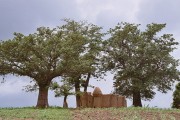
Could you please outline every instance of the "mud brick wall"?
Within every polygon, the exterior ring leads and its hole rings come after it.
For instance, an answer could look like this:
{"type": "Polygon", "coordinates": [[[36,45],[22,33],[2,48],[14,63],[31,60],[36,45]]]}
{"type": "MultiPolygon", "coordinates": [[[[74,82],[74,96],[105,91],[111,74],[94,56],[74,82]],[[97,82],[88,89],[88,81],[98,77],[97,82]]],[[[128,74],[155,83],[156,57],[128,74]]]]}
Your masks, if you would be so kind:
{"type": "Polygon", "coordinates": [[[94,96],[90,94],[92,93],[85,93],[80,97],[81,103],[81,107],[86,107],[97,108],[101,108],[116,107],[127,107],[127,105],[125,97],[123,96],[111,94],[103,94],[99,96],[94,96]]]}
{"type": "Polygon", "coordinates": [[[81,102],[81,107],[92,107],[93,105],[93,97],[90,92],[87,92],[83,94],[83,96],[82,94],[80,98],[81,102]]]}

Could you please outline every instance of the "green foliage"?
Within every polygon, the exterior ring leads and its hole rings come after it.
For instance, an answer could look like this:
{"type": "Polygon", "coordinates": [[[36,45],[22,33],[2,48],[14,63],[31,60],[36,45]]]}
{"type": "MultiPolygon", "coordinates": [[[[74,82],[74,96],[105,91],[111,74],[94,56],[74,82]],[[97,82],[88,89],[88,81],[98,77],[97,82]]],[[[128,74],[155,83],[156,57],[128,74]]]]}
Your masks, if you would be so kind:
{"type": "MultiPolygon", "coordinates": [[[[140,25],[125,23],[121,23],[107,32],[111,35],[109,39],[102,42],[102,38],[105,34],[100,32],[102,28],[84,21],[77,22],[69,19],[64,19],[65,24],[56,28],[51,29],[47,27],[42,27],[38,28],[36,33],[30,34],[26,36],[20,33],[14,33],[15,37],[12,39],[0,42],[0,75],[9,74],[13,74],[21,76],[28,76],[35,81],[35,85],[33,86],[28,85],[26,91],[32,91],[38,89],[44,92],[48,92],[47,90],[52,82],[53,78],[60,76],[68,79],[64,79],[64,84],[61,86],[54,82],[54,88],[57,96],[72,94],[71,89],[75,86],[76,95],[80,93],[80,85],[87,87],[90,77],[100,77],[105,71],[110,70],[115,73],[114,81],[115,92],[126,96],[132,98],[134,92],[140,92],[140,97],[146,100],[152,99],[155,94],[154,89],[155,88],[164,93],[171,89],[171,87],[175,80],[179,80],[179,72],[176,67],[178,66],[178,60],[175,60],[170,54],[175,48],[174,46],[178,44],[174,39],[172,34],[168,34],[158,35],[161,30],[165,27],[165,24],[157,24],[153,23],[147,25],[147,29],[143,32],[138,28],[140,25]],[[103,50],[105,53],[101,54],[103,50]],[[103,70],[101,65],[103,65],[103,70]]],[[[43,92],[39,97],[46,96],[43,92]]],[[[48,105],[48,102],[44,103],[48,105]]]]}
{"type": "Polygon", "coordinates": [[[74,87],[69,81],[70,80],[65,79],[64,78],[63,83],[64,84],[60,85],[56,82],[53,82],[52,85],[52,89],[53,89],[55,93],[55,97],[59,97],[64,96],[72,95],[75,93],[73,92],[72,91],[74,87]]]}
{"type": "Polygon", "coordinates": [[[101,39],[102,34],[100,32],[101,28],[97,26],[92,24],[88,24],[84,21],[78,22],[72,21],[74,20],[65,19],[65,24],[56,28],[52,29],[43,27],[38,28],[36,33],[26,36],[20,33],[14,33],[15,37],[11,40],[3,41],[0,44],[0,58],[1,72],[10,73],[16,74],[22,76],[28,76],[35,79],[39,82],[43,81],[45,77],[49,77],[49,79],[62,75],[62,73],[66,75],[69,74],[79,74],[83,73],[94,72],[97,61],[96,56],[98,56],[101,49],[100,45],[102,38],[101,39]]]}
{"type": "Polygon", "coordinates": [[[21,76],[27,76],[33,79],[35,82],[39,87],[39,94],[38,98],[37,107],[47,107],[48,105],[47,94],[48,96],[48,88],[53,78],[60,76],[65,72],[65,66],[64,66],[62,61],[64,60],[62,54],[62,52],[63,36],[58,34],[61,30],[60,30],[56,28],[52,29],[44,27],[39,27],[41,28],[38,28],[36,33],[30,34],[26,36],[20,33],[14,33],[15,37],[11,40],[3,41],[0,44],[0,62],[1,68],[0,73],[13,74],[21,76]]]}
{"type": "Polygon", "coordinates": [[[25,119],[42,120],[50,120],[48,119],[55,120],[70,120],[72,119],[72,115],[70,114],[70,110],[66,109],[58,108],[40,109],[30,108],[5,108],[7,109],[3,108],[3,110],[1,107],[0,112],[0,119],[10,120],[11,119],[25,119]]]}
{"type": "Polygon", "coordinates": [[[9,73],[16,74],[22,76],[28,76],[34,79],[38,82],[38,84],[44,81],[44,77],[45,78],[51,79],[62,74],[62,66],[61,62],[62,58],[60,55],[61,55],[61,50],[60,50],[62,42],[61,43],[62,36],[57,36],[57,34],[54,34],[58,31],[55,29],[51,29],[43,27],[37,29],[37,33],[31,34],[27,35],[29,36],[24,36],[23,34],[19,33],[14,33],[15,37],[11,40],[9,40],[1,42],[0,47],[0,54],[1,54],[0,58],[3,64],[1,68],[5,73],[9,73]]]}
{"type": "MultiPolygon", "coordinates": [[[[15,74],[21,76],[28,76],[35,81],[35,86],[27,86],[27,92],[28,90],[32,91],[38,87],[41,92],[47,91],[44,89],[48,89],[53,78],[60,76],[69,77],[73,78],[73,83],[79,82],[79,78],[81,79],[82,76],[87,76],[90,72],[93,76],[97,69],[98,65],[101,47],[101,42],[103,34],[100,32],[101,28],[95,25],[87,23],[83,21],[77,22],[73,20],[68,19],[64,19],[65,24],[56,28],[51,29],[47,27],[42,27],[38,28],[36,33],[30,34],[26,36],[20,33],[14,33],[15,37],[11,40],[4,41],[0,42],[0,74],[15,74]]],[[[43,94],[38,97],[44,96],[43,94]]],[[[44,103],[47,104],[47,102],[44,103]]]]}
{"type": "MultiPolygon", "coordinates": [[[[26,92],[32,92],[40,90],[39,89],[39,87],[37,83],[32,84],[34,85],[28,85],[24,86],[24,89],[22,89],[26,92]]],[[[31,84],[33,81],[30,81],[31,84]]]]}
{"type": "Polygon", "coordinates": [[[166,91],[171,89],[171,87],[175,80],[179,80],[179,72],[176,67],[178,66],[178,61],[173,58],[170,54],[176,47],[172,47],[178,44],[174,39],[171,34],[163,34],[162,36],[158,36],[158,32],[160,32],[165,26],[165,24],[157,24],[153,23],[147,25],[147,29],[145,31],[141,32],[138,25],[126,23],[120,23],[113,29],[109,29],[110,38],[104,42],[105,51],[107,54],[103,57],[104,67],[108,70],[112,70],[115,72],[114,81],[115,92],[128,97],[131,99],[134,91],[140,92],[140,97],[144,99],[144,100],[148,100],[152,99],[155,93],[153,90],[156,88],[161,92],[166,93],[166,91]]]}
{"type": "Polygon", "coordinates": [[[92,24],[88,24],[84,21],[76,22],[72,20],[66,19],[64,21],[68,23],[60,28],[63,32],[64,37],[63,50],[63,58],[65,59],[64,64],[66,65],[66,69],[69,71],[65,74],[69,77],[73,77],[72,78],[78,77],[82,75],[88,75],[86,74],[91,73],[93,74],[96,70],[97,69],[99,60],[100,52],[102,50],[101,46],[102,38],[101,38],[103,35],[100,30],[102,29],[102,28],[92,24]]]}
{"type": "MultiPolygon", "coordinates": [[[[65,61],[63,63],[66,67],[67,72],[65,73],[65,77],[71,78],[71,83],[74,84],[76,95],[77,103],[80,103],[79,98],[80,100],[79,94],[81,93],[80,88],[81,83],[82,85],[82,78],[84,81],[84,77],[85,75],[88,79],[88,75],[97,77],[101,74],[97,74],[98,72],[99,64],[101,55],[100,53],[102,50],[102,36],[105,35],[100,32],[102,28],[92,24],[88,24],[84,21],[76,22],[72,20],[66,19],[64,21],[68,23],[60,28],[63,32],[64,37],[63,50],[63,57],[65,61]]],[[[89,78],[88,80],[87,78],[86,87],[88,84],[89,78]]]]}
{"type": "Polygon", "coordinates": [[[180,109],[180,84],[179,82],[176,86],[176,89],[173,94],[173,101],[172,108],[176,108],[180,109]]]}

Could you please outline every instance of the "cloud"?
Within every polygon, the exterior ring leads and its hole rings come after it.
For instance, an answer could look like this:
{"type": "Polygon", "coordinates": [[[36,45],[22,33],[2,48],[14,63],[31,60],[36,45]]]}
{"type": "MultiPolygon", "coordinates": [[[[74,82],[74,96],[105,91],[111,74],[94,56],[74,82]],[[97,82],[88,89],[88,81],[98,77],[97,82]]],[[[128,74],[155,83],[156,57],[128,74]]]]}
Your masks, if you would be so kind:
{"type": "MultiPolygon", "coordinates": [[[[9,75],[5,77],[5,83],[0,84],[0,107],[17,107],[30,106],[34,106],[36,102],[37,98],[37,93],[33,92],[35,93],[27,93],[24,91],[22,91],[24,85],[25,87],[28,83],[29,85],[30,79],[27,77],[16,77],[12,75],[9,75]]],[[[1,80],[3,78],[1,77],[0,77],[1,80]]]]}
{"type": "Polygon", "coordinates": [[[179,6],[180,2],[179,0],[169,1],[171,0],[159,0],[153,1],[151,0],[141,1],[139,8],[140,6],[137,16],[138,21],[143,24],[152,23],[152,22],[159,23],[167,23],[168,31],[176,32],[178,30],[179,32],[180,20],[180,15],[178,11],[179,6]]]}
{"type": "Polygon", "coordinates": [[[32,32],[36,30],[37,27],[42,26],[52,26],[54,27],[60,24],[60,20],[64,18],[67,18],[78,19],[78,14],[75,1],[67,0],[52,0],[54,1],[46,0],[32,0],[28,1],[20,0],[13,1],[15,0],[3,0],[5,1],[1,1],[0,8],[0,15],[1,19],[0,26],[0,34],[1,32],[0,40],[2,40],[12,38],[12,33],[15,32],[20,32],[26,34],[32,33],[32,32]]]}
{"type": "Polygon", "coordinates": [[[92,22],[104,27],[109,26],[111,27],[115,25],[119,22],[123,21],[130,22],[136,22],[136,18],[135,16],[139,9],[139,2],[140,4],[141,0],[135,0],[137,1],[129,0],[125,0],[127,1],[121,0],[112,0],[114,1],[106,0],[100,0],[96,1],[90,0],[83,1],[85,0],[77,0],[78,9],[81,14],[81,17],[84,19],[90,20],[90,22],[92,22]]]}
{"type": "MultiPolygon", "coordinates": [[[[104,27],[105,31],[114,26],[119,22],[124,21],[124,22],[139,23],[145,26],[146,24],[154,22],[159,23],[168,23],[164,33],[173,33],[176,40],[180,40],[179,34],[180,32],[180,14],[178,13],[180,1],[176,0],[171,1],[169,0],[158,0],[154,1],[150,0],[25,0],[1,0],[0,9],[0,40],[4,40],[9,39],[13,37],[13,32],[20,32],[24,34],[29,34],[35,32],[37,27],[44,26],[55,27],[61,24],[61,19],[66,18],[70,18],[76,20],[89,20],[87,21],[98,25],[104,27]]],[[[29,106],[36,105],[38,93],[25,93],[25,91],[22,91],[23,86],[29,84],[29,78],[24,77],[20,77],[8,76],[6,83],[0,84],[0,107],[21,106],[29,106]]],[[[148,102],[144,102],[144,104],[149,104],[152,106],[165,107],[169,107],[172,99],[172,90],[168,94],[164,94],[158,93],[153,101],[148,102]],[[163,100],[164,102],[158,103],[163,100]]],[[[113,86],[112,75],[108,74],[106,81],[96,82],[96,80],[91,79],[90,84],[100,87],[105,94],[109,93],[113,90],[113,86]]],[[[51,91],[49,94],[49,105],[62,105],[63,98],[54,98],[54,95],[51,91]]],[[[68,100],[71,107],[75,106],[75,97],[69,97],[68,100]]],[[[177,58],[180,58],[179,50],[172,54],[177,58]]],[[[93,91],[93,88],[88,88],[88,91],[93,91]]],[[[128,105],[131,105],[131,101],[128,101],[128,105]]]]}

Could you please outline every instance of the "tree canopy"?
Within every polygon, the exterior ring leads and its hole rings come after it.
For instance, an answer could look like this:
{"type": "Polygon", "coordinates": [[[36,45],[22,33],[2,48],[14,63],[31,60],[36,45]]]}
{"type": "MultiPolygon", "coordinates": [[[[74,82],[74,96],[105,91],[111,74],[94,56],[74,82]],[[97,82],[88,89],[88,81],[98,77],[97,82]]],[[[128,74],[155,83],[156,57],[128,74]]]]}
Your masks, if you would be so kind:
{"type": "Polygon", "coordinates": [[[80,93],[80,89],[82,83],[86,92],[88,84],[91,76],[95,76],[98,74],[96,74],[98,70],[100,59],[101,54],[100,53],[102,50],[102,37],[104,34],[100,32],[102,28],[97,26],[93,24],[86,24],[88,23],[84,21],[78,22],[76,22],[72,20],[66,19],[65,21],[69,23],[61,27],[62,31],[64,31],[64,35],[66,39],[63,46],[67,46],[63,48],[63,53],[67,71],[66,76],[71,78],[71,83],[75,85],[77,107],[79,107],[80,103],[80,97],[78,93],[80,93]]]}
{"type": "Polygon", "coordinates": [[[180,109],[180,84],[179,82],[176,86],[176,88],[173,94],[173,99],[172,108],[175,108],[180,109]]]}
{"type": "Polygon", "coordinates": [[[72,91],[74,87],[73,84],[72,85],[69,79],[70,78],[62,78],[64,79],[60,82],[64,82],[62,83],[64,84],[60,85],[56,82],[53,82],[52,85],[52,89],[53,89],[55,93],[55,97],[59,97],[64,96],[64,100],[63,105],[64,108],[68,108],[68,106],[67,99],[68,95],[72,95],[75,93],[73,92],[72,91]]]}
{"type": "Polygon", "coordinates": [[[15,37],[11,40],[4,41],[0,43],[0,58],[2,62],[1,70],[2,68],[5,73],[10,73],[15,74],[21,76],[28,76],[31,78],[38,84],[39,88],[39,94],[38,98],[37,107],[47,107],[48,105],[48,88],[51,81],[54,78],[62,75],[64,68],[62,53],[62,43],[63,37],[57,29],[53,29],[42,27],[41,27],[37,29],[37,33],[31,34],[27,36],[24,35],[20,33],[14,33],[15,37]]]}
{"type": "MultiPolygon", "coordinates": [[[[174,39],[172,34],[166,34],[160,35],[160,31],[165,28],[165,24],[148,24],[146,29],[143,31],[139,29],[139,25],[127,23],[119,23],[115,28],[111,28],[107,33],[109,37],[107,40],[103,40],[104,33],[101,32],[102,27],[82,21],[78,22],[68,19],[64,19],[65,24],[62,25],[55,28],[41,27],[37,29],[37,32],[28,35],[24,35],[20,33],[14,33],[14,37],[15,38],[0,42],[0,75],[11,74],[22,76],[27,76],[34,80],[39,89],[39,93],[38,97],[37,106],[43,108],[48,107],[48,90],[53,79],[60,76],[65,78],[69,78],[64,86],[75,87],[77,108],[80,104],[80,87],[84,86],[84,92],[86,92],[91,77],[99,77],[103,73],[110,70],[115,73],[114,76],[114,82],[115,92],[118,94],[125,95],[126,97],[133,98],[133,106],[142,106],[141,99],[149,100],[152,99],[155,94],[154,90],[155,88],[159,91],[165,93],[172,88],[171,87],[176,80],[179,80],[179,71],[177,70],[178,60],[174,59],[171,54],[176,49],[175,47],[178,43],[174,39]]],[[[58,95],[65,94],[61,90],[58,95]]],[[[63,88],[62,90],[67,90],[63,88]]]]}
{"type": "Polygon", "coordinates": [[[76,86],[78,92],[80,84],[79,81],[82,76],[80,75],[85,75],[89,73],[93,73],[96,69],[95,59],[98,54],[100,48],[99,44],[102,35],[100,31],[101,28],[97,26],[83,21],[79,22],[74,21],[69,19],[64,19],[65,24],[56,28],[51,29],[47,27],[42,27],[38,28],[36,33],[30,34],[26,36],[20,33],[14,33],[15,37],[9,40],[3,41],[0,44],[0,68],[1,66],[0,74],[15,74],[21,76],[28,76],[35,81],[39,88],[39,94],[38,98],[37,107],[48,107],[48,90],[49,86],[53,79],[59,76],[68,76],[72,77],[76,86]]]}
{"type": "Polygon", "coordinates": [[[146,31],[142,31],[138,28],[139,25],[127,23],[120,23],[114,28],[109,30],[110,38],[104,42],[105,46],[105,51],[106,53],[104,57],[104,65],[107,70],[112,70],[115,72],[114,81],[115,79],[114,85],[116,94],[117,93],[133,99],[133,106],[142,106],[141,99],[148,100],[152,99],[155,94],[154,89],[157,88],[157,90],[166,93],[167,90],[170,90],[175,80],[179,80],[179,72],[176,67],[178,66],[178,60],[176,60],[171,56],[171,52],[176,48],[174,46],[178,44],[174,39],[171,34],[164,34],[160,37],[158,34],[165,26],[165,24],[157,24],[153,23],[147,25],[146,31]]]}

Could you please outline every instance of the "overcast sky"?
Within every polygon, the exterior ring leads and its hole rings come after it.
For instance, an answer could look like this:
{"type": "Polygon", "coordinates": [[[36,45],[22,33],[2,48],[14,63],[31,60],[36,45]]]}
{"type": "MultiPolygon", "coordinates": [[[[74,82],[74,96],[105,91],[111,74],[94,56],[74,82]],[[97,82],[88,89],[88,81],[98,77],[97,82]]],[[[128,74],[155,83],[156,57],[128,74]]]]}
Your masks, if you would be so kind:
{"type": "MultiPolygon", "coordinates": [[[[50,27],[55,27],[61,24],[61,19],[66,18],[70,18],[78,21],[81,20],[86,20],[91,23],[96,24],[103,27],[107,31],[110,27],[114,27],[118,22],[128,22],[141,24],[144,28],[148,23],[167,23],[167,27],[163,31],[163,33],[170,33],[174,34],[175,39],[180,42],[180,8],[179,10],[180,0],[0,0],[0,40],[5,40],[13,38],[13,32],[18,32],[22,33],[26,35],[32,33],[36,31],[37,27],[43,26],[50,27]]],[[[37,97],[38,93],[35,92],[31,93],[26,93],[22,91],[23,87],[29,83],[30,79],[26,77],[16,77],[12,75],[5,77],[6,83],[0,84],[0,107],[11,107],[34,106],[36,105],[37,97]]],[[[162,94],[158,92],[154,99],[152,101],[146,102],[143,101],[143,105],[148,105],[152,107],[156,106],[163,108],[170,108],[172,101],[172,92],[174,91],[170,91],[166,94],[162,94]]],[[[112,85],[112,80],[113,76],[109,75],[106,81],[97,82],[93,79],[90,84],[97,86],[101,88],[103,93],[109,93],[113,90],[112,85]]],[[[49,104],[52,105],[62,106],[62,98],[54,98],[54,95],[51,91],[49,94],[49,104]]],[[[172,53],[173,56],[178,59],[180,58],[180,48],[179,46],[177,46],[179,49],[172,53]]],[[[71,107],[75,107],[75,100],[72,96],[68,100],[71,107]]],[[[132,104],[128,99],[128,107],[132,104]]],[[[87,89],[91,92],[94,89],[87,89]]]]}

